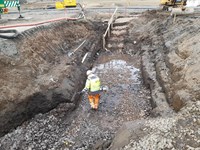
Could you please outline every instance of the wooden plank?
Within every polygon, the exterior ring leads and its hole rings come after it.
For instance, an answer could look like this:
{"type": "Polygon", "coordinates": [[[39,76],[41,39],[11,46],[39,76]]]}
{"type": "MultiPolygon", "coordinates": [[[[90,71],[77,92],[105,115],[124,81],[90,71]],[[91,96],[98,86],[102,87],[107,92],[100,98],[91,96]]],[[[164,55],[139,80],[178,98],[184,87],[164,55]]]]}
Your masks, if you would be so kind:
{"type": "Polygon", "coordinates": [[[108,34],[108,37],[110,37],[111,32],[111,28],[113,27],[113,23],[115,14],[117,13],[118,8],[117,6],[109,21],[108,22],[108,26],[103,36],[103,49],[105,49],[106,41],[106,39],[105,39],[108,34]]]}

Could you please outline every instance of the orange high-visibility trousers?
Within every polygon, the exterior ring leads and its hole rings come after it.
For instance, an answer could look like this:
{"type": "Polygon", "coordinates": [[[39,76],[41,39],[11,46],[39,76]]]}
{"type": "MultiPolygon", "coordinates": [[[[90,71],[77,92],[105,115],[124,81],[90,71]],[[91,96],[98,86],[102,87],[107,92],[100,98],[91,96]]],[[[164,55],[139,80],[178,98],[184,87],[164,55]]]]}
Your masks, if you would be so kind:
{"type": "Polygon", "coordinates": [[[92,108],[94,109],[98,109],[99,101],[100,98],[100,94],[96,94],[94,95],[88,95],[89,102],[92,108]]]}

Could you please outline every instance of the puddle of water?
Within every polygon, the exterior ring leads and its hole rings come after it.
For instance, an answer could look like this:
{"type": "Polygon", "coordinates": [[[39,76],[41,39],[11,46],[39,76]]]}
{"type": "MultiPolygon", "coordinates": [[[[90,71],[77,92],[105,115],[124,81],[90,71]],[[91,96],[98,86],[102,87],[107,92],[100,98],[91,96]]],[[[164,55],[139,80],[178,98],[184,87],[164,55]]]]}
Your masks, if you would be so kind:
{"type": "Polygon", "coordinates": [[[140,70],[137,68],[135,68],[135,67],[128,64],[127,63],[126,61],[122,60],[113,60],[104,64],[100,64],[94,67],[93,70],[94,71],[99,74],[112,74],[113,73],[114,74],[117,76],[113,76],[111,77],[118,78],[122,77],[122,75],[126,75],[128,79],[130,76],[130,79],[135,81],[135,84],[141,84],[139,73],[140,70]],[[112,71],[112,73],[111,73],[110,72],[112,71]],[[115,73],[116,71],[116,74],[115,73]]]}
{"type": "Polygon", "coordinates": [[[140,88],[141,83],[140,70],[132,65],[132,64],[126,62],[125,60],[116,59],[110,61],[103,64],[96,65],[93,69],[94,72],[100,77],[102,85],[106,85],[109,87],[109,91],[105,94],[102,94],[101,99],[101,101],[105,103],[106,104],[102,104],[106,109],[109,105],[109,107],[108,111],[112,111],[121,103],[123,103],[123,100],[128,98],[129,97],[133,98],[135,94],[140,88]]]}

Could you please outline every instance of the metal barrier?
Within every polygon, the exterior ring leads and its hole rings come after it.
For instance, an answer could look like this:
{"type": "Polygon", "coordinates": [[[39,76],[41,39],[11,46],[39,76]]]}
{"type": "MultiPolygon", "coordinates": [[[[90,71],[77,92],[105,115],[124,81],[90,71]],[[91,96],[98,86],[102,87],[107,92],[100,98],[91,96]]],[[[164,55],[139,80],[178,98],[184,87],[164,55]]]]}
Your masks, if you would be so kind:
{"type": "Polygon", "coordinates": [[[111,29],[113,28],[113,21],[116,19],[114,18],[116,13],[118,9],[118,8],[117,6],[109,21],[108,22],[108,26],[104,34],[103,35],[103,49],[106,49],[106,38],[109,38],[111,33],[111,29]]]}

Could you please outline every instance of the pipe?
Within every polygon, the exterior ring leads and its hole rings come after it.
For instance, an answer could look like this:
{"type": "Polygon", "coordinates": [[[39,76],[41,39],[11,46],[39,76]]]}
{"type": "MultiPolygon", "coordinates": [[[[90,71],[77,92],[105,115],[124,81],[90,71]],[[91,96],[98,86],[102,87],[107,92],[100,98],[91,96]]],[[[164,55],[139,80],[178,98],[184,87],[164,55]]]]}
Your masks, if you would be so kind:
{"type": "Polygon", "coordinates": [[[83,64],[88,54],[88,51],[84,56],[82,60],[82,62],[83,64]]]}
{"type": "Polygon", "coordinates": [[[71,52],[68,53],[68,55],[69,57],[75,53],[85,42],[87,40],[84,40],[76,49],[71,52]]]}
{"type": "MultiPolygon", "coordinates": [[[[20,24],[14,25],[4,26],[0,26],[0,29],[14,28],[19,27],[30,26],[34,26],[41,25],[46,23],[50,23],[63,20],[77,20],[81,18],[82,17],[77,17],[79,18],[61,18],[49,20],[41,22],[28,24],[20,24]]],[[[0,35],[0,38],[11,39],[15,38],[19,35],[18,31],[13,29],[14,30],[0,30],[0,33],[14,33],[14,35],[9,35],[11,36],[5,35],[0,35]]]]}
{"type": "Polygon", "coordinates": [[[81,18],[57,18],[59,19],[54,19],[40,22],[36,23],[26,24],[20,24],[5,26],[0,26],[0,29],[13,28],[19,27],[30,26],[35,26],[47,23],[50,23],[63,20],[77,20],[81,18]]]}
{"type": "Polygon", "coordinates": [[[12,39],[18,36],[19,32],[18,34],[18,31],[13,29],[14,30],[0,30],[0,33],[15,33],[12,35],[0,35],[0,38],[11,39],[12,39]]]}
{"type": "Polygon", "coordinates": [[[185,8],[185,10],[182,10],[182,8],[172,8],[171,15],[171,16],[175,16],[176,14],[176,16],[181,15],[188,15],[196,13],[195,12],[194,8],[185,8]]]}
{"type": "Polygon", "coordinates": [[[80,3],[76,3],[80,6],[81,10],[81,15],[80,15],[76,18],[61,18],[49,20],[41,22],[28,24],[21,24],[6,26],[0,26],[0,29],[11,28],[19,27],[28,26],[34,26],[43,24],[48,23],[59,21],[64,20],[77,20],[83,18],[85,19],[84,10],[81,4],[80,3]]]}

